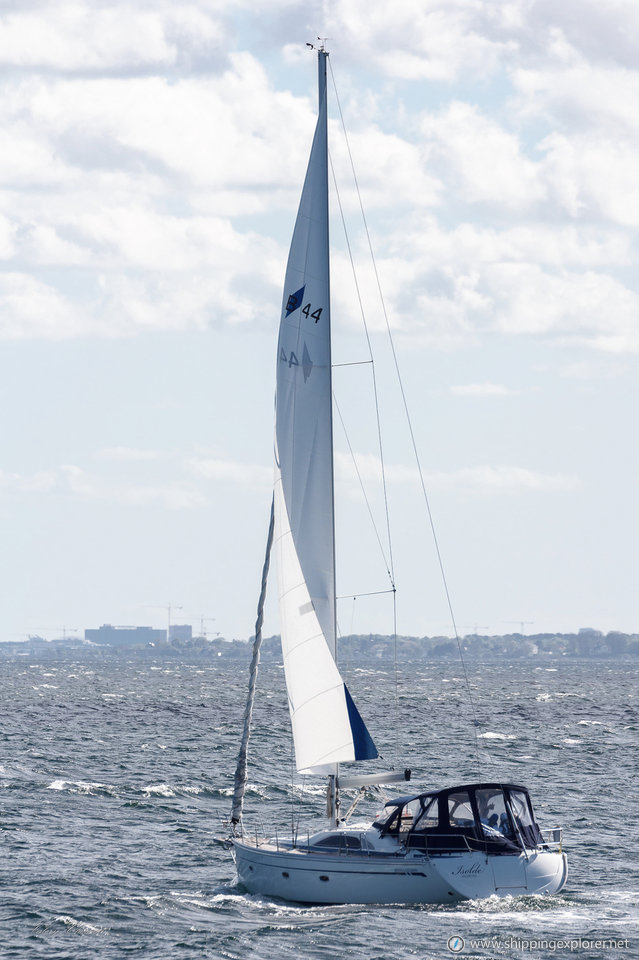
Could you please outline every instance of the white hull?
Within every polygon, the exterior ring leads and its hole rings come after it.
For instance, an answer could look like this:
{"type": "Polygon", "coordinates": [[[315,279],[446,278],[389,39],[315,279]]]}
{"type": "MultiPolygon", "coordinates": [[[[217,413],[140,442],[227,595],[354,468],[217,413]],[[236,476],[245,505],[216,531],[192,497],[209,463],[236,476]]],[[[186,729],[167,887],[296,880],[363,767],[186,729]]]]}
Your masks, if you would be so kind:
{"type": "Polygon", "coordinates": [[[365,903],[446,903],[492,896],[556,893],[564,886],[567,874],[566,854],[554,851],[528,851],[528,855],[488,855],[474,851],[429,856],[415,851],[406,854],[388,855],[342,853],[320,854],[303,849],[287,850],[266,841],[259,846],[235,839],[234,844],[238,877],[249,892],[294,902],[320,904],[365,903]]]}

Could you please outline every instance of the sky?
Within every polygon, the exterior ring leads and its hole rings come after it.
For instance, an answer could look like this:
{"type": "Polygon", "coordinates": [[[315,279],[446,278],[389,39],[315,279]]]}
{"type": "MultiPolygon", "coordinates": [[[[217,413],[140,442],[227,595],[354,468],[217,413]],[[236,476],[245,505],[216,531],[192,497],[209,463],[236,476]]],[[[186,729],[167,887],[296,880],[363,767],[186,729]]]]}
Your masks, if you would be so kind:
{"type": "MultiPolygon", "coordinates": [[[[395,0],[391,5],[353,0],[122,0],[0,0],[0,524],[1,640],[57,637],[104,624],[165,626],[169,617],[230,639],[252,635],[271,498],[275,349],[286,258],[315,121],[317,64],[308,44],[324,37],[330,54],[329,123],[335,182],[331,198],[335,396],[347,433],[335,417],[339,626],[342,633],[390,633],[394,627],[386,593],[390,579],[369,359],[340,214],[342,207],[376,363],[400,634],[451,635],[451,618],[417,472],[340,119],[341,106],[456,624],[461,633],[639,630],[638,545],[639,290],[638,286],[639,8],[634,0],[395,0]],[[358,472],[376,525],[372,530],[358,472]]],[[[280,632],[271,589],[264,632],[280,632]]]]}

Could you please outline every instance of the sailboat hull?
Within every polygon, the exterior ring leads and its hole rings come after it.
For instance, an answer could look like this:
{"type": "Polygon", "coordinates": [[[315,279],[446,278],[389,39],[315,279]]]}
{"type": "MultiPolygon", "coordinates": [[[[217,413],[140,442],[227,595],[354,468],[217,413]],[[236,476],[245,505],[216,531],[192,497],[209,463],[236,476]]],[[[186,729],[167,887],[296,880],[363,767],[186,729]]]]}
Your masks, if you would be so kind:
{"type": "Polygon", "coordinates": [[[301,848],[287,850],[265,841],[258,845],[235,839],[234,843],[238,880],[249,892],[294,902],[314,904],[371,903],[424,903],[441,904],[491,896],[546,894],[556,893],[565,883],[567,871],[565,854],[557,852],[532,852],[527,856],[488,856],[477,851],[435,856],[412,852],[408,854],[320,854],[301,848]]]}

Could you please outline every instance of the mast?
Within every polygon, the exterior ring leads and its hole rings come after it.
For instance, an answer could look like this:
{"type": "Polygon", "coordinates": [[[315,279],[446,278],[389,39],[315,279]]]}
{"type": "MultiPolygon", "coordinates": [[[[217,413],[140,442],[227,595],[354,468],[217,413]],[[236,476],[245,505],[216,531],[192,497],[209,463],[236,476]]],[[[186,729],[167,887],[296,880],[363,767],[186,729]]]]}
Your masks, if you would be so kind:
{"type": "MultiPolygon", "coordinates": [[[[327,188],[325,197],[326,217],[326,253],[327,273],[326,278],[328,309],[329,337],[328,342],[328,378],[331,401],[330,406],[330,462],[331,484],[331,523],[333,586],[332,606],[333,628],[333,643],[331,652],[337,664],[337,629],[336,584],[335,513],[334,452],[333,426],[332,381],[332,330],[330,305],[331,301],[330,286],[330,243],[329,198],[327,188]]],[[[327,120],[328,111],[325,103],[327,92],[327,62],[328,56],[323,43],[318,50],[318,113],[323,119],[326,154],[324,160],[326,167],[326,183],[328,189],[328,143],[327,120]],[[327,109],[322,111],[323,104],[327,109]]]]}
{"type": "MultiPolygon", "coordinates": [[[[332,388],[332,324],[329,332],[328,355],[329,359],[328,372],[331,401],[330,405],[331,495],[331,523],[333,579],[332,613],[333,619],[333,648],[331,652],[337,664],[336,560],[335,537],[335,508],[334,455],[332,388]]],[[[327,120],[328,111],[326,102],[327,92],[327,54],[323,41],[318,51],[318,115],[323,118],[325,134],[326,152],[325,161],[327,169],[326,183],[328,188],[328,143],[327,120]]],[[[332,828],[337,827],[339,820],[339,763],[336,762],[334,772],[328,775],[326,813],[332,828]]],[[[327,286],[329,309],[329,325],[331,316],[330,307],[330,250],[329,199],[327,188],[325,197],[327,230],[326,237],[327,286]]]]}

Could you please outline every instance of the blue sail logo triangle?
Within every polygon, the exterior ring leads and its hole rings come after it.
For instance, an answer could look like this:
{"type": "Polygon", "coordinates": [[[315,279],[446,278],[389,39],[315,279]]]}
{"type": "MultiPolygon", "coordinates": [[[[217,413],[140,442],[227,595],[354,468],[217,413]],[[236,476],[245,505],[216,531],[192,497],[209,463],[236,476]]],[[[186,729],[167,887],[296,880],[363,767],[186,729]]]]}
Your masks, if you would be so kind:
{"type": "Polygon", "coordinates": [[[286,306],[286,315],[287,317],[293,312],[301,306],[302,301],[305,289],[305,285],[294,293],[289,295],[286,306]]]}

